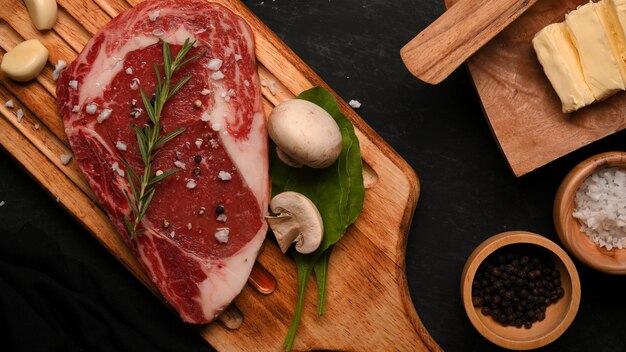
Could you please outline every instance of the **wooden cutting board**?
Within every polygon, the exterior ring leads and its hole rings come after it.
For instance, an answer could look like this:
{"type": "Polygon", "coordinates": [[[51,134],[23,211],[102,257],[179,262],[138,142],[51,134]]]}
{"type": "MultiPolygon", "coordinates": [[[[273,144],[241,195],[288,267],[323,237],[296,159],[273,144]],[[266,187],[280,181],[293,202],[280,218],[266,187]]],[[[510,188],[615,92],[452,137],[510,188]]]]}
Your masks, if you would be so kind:
{"type": "MultiPolygon", "coordinates": [[[[531,41],[535,34],[548,24],[563,21],[566,13],[589,0],[540,0],[466,62],[480,97],[484,111],[493,133],[515,176],[521,176],[560,157],[611,134],[626,128],[626,93],[620,93],[605,101],[592,105],[572,114],[562,114],[560,101],[552,88],[537,59],[531,41]]],[[[450,7],[458,0],[445,0],[446,6],[450,7]]]]}
{"type": "MultiPolygon", "coordinates": [[[[305,308],[294,350],[440,350],[422,324],[411,302],[405,275],[405,249],[408,230],[419,194],[419,181],[413,170],[338,96],[341,108],[354,124],[361,144],[367,190],[362,214],[334,250],[329,271],[329,287],[325,314],[321,318],[316,315],[316,288],[314,280],[309,281],[305,308]]],[[[26,8],[21,0],[3,0],[3,10],[0,14],[0,55],[26,39],[39,38],[50,51],[49,63],[37,80],[22,85],[0,75],[0,143],[44,188],[118,259],[150,289],[154,288],[135,259],[117,235],[105,214],[98,206],[91,191],[73,161],[64,167],[59,156],[70,152],[66,135],[55,105],[55,82],[51,79],[54,66],[59,59],[71,62],[93,34],[117,14],[136,4],[140,0],[57,0],[59,7],[58,21],[52,31],[38,32],[30,22],[26,8]],[[19,123],[15,116],[18,108],[24,111],[24,118],[19,123]],[[9,109],[4,105],[9,98],[15,102],[15,108],[9,109]]],[[[292,259],[282,254],[273,240],[269,239],[256,265],[267,269],[277,280],[277,288],[272,294],[264,295],[248,285],[233,303],[243,313],[244,321],[238,330],[230,330],[218,322],[199,327],[199,333],[215,348],[224,351],[280,350],[294,311],[297,295],[296,267],[292,259]]],[[[256,52],[261,80],[275,81],[278,91],[274,96],[265,86],[262,91],[266,113],[279,102],[293,97],[302,91],[316,85],[327,85],[288,48],[238,0],[221,0],[220,2],[245,18],[253,28],[256,38],[256,52]]]]}

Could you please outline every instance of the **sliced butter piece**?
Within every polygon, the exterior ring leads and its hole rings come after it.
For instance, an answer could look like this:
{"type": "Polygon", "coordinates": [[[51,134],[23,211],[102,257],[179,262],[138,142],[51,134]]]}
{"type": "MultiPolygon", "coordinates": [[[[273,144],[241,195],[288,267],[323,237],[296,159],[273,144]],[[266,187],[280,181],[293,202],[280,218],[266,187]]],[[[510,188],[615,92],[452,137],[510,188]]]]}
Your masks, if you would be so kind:
{"type": "Polygon", "coordinates": [[[607,35],[614,56],[619,67],[621,76],[626,86],[626,37],[618,19],[616,11],[610,0],[603,0],[594,4],[598,15],[607,35]]]}
{"type": "MultiPolygon", "coordinates": [[[[607,0],[610,4],[614,13],[618,20],[619,27],[617,28],[618,36],[621,36],[626,43],[626,0],[607,0]]],[[[626,47],[622,48],[621,57],[622,61],[626,64],[626,47]]],[[[625,83],[626,86],[626,80],[625,83]]]]}
{"type": "Polygon", "coordinates": [[[624,31],[626,32],[626,0],[609,0],[609,1],[614,9],[621,25],[624,31]]]}
{"type": "Polygon", "coordinates": [[[536,34],[532,42],[538,58],[546,74],[562,103],[562,112],[568,113],[579,109],[594,102],[595,99],[584,78],[578,54],[571,40],[570,34],[565,23],[555,23],[544,28],[536,34]]]}
{"type": "Polygon", "coordinates": [[[595,10],[594,3],[588,3],[567,14],[565,22],[572,36],[572,41],[578,50],[585,79],[590,89],[596,100],[600,100],[604,99],[618,91],[624,89],[624,82],[622,79],[618,63],[613,54],[610,43],[600,19],[595,10]]]}
{"type": "Polygon", "coordinates": [[[48,57],[48,51],[44,45],[37,39],[32,39],[20,43],[12,49],[5,53],[0,64],[0,68],[5,75],[14,80],[24,82],[31,80],[39,74],[46,64],[48,57]]]}

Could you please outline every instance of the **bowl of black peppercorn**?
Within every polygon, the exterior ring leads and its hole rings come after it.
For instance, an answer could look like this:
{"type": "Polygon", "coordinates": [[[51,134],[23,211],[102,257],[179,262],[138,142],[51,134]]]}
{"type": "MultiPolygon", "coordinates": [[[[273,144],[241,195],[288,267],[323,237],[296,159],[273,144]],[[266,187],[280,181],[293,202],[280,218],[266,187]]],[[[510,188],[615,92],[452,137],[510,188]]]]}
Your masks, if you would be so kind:
{"type": "Polygon", "coordinates": [[[557,339],[570,325],[574,319],[578,310],[581,292],[579,276],[573,262],[562,248],[545,237],[534,233],[522,231],[510,231],[493,236],[479,245],[469,257],[463,270],[461,284],[461,294],[464,307],[471,322],[480,334],[490,341],[502,347],[515,350],[528,350],[547,345],[557,339]]]}

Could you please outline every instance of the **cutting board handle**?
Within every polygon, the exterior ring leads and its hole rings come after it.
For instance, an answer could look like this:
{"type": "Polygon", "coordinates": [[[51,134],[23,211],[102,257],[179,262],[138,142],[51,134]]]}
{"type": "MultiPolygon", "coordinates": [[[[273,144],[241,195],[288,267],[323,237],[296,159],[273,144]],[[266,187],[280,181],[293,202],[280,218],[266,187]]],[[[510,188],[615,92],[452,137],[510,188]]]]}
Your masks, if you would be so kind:
{"type": "Polygon", "coordinates": [[[458,0],[455,4],[433,23],[415,37],[401,49],[401,57],[410,72],[418,78],[430,84],[438,84],[447,77],[467,59],[534,4],[538,0],[458,0]]]}

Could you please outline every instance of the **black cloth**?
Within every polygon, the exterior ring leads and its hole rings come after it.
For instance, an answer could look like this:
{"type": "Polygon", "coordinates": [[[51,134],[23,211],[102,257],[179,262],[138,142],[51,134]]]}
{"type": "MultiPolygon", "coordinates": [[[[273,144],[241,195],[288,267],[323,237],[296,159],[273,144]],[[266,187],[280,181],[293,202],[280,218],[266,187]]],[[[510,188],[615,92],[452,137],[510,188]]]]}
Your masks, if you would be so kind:
{"type": "Polygon", "coordinates": [[[98,270],[62,253],[57,242],[32,226],[26,225],[16,234],[0,229],[0,350],[9,351],[205,351],[210,349],[191,326],[183,324],[163,324],[179,318],[146,289],[139,286],[135,289],[117,286],[107,277],[101,274],[98,270]],[[145,315],[154,317],[150,324],[145,323],[145,315]]]}

